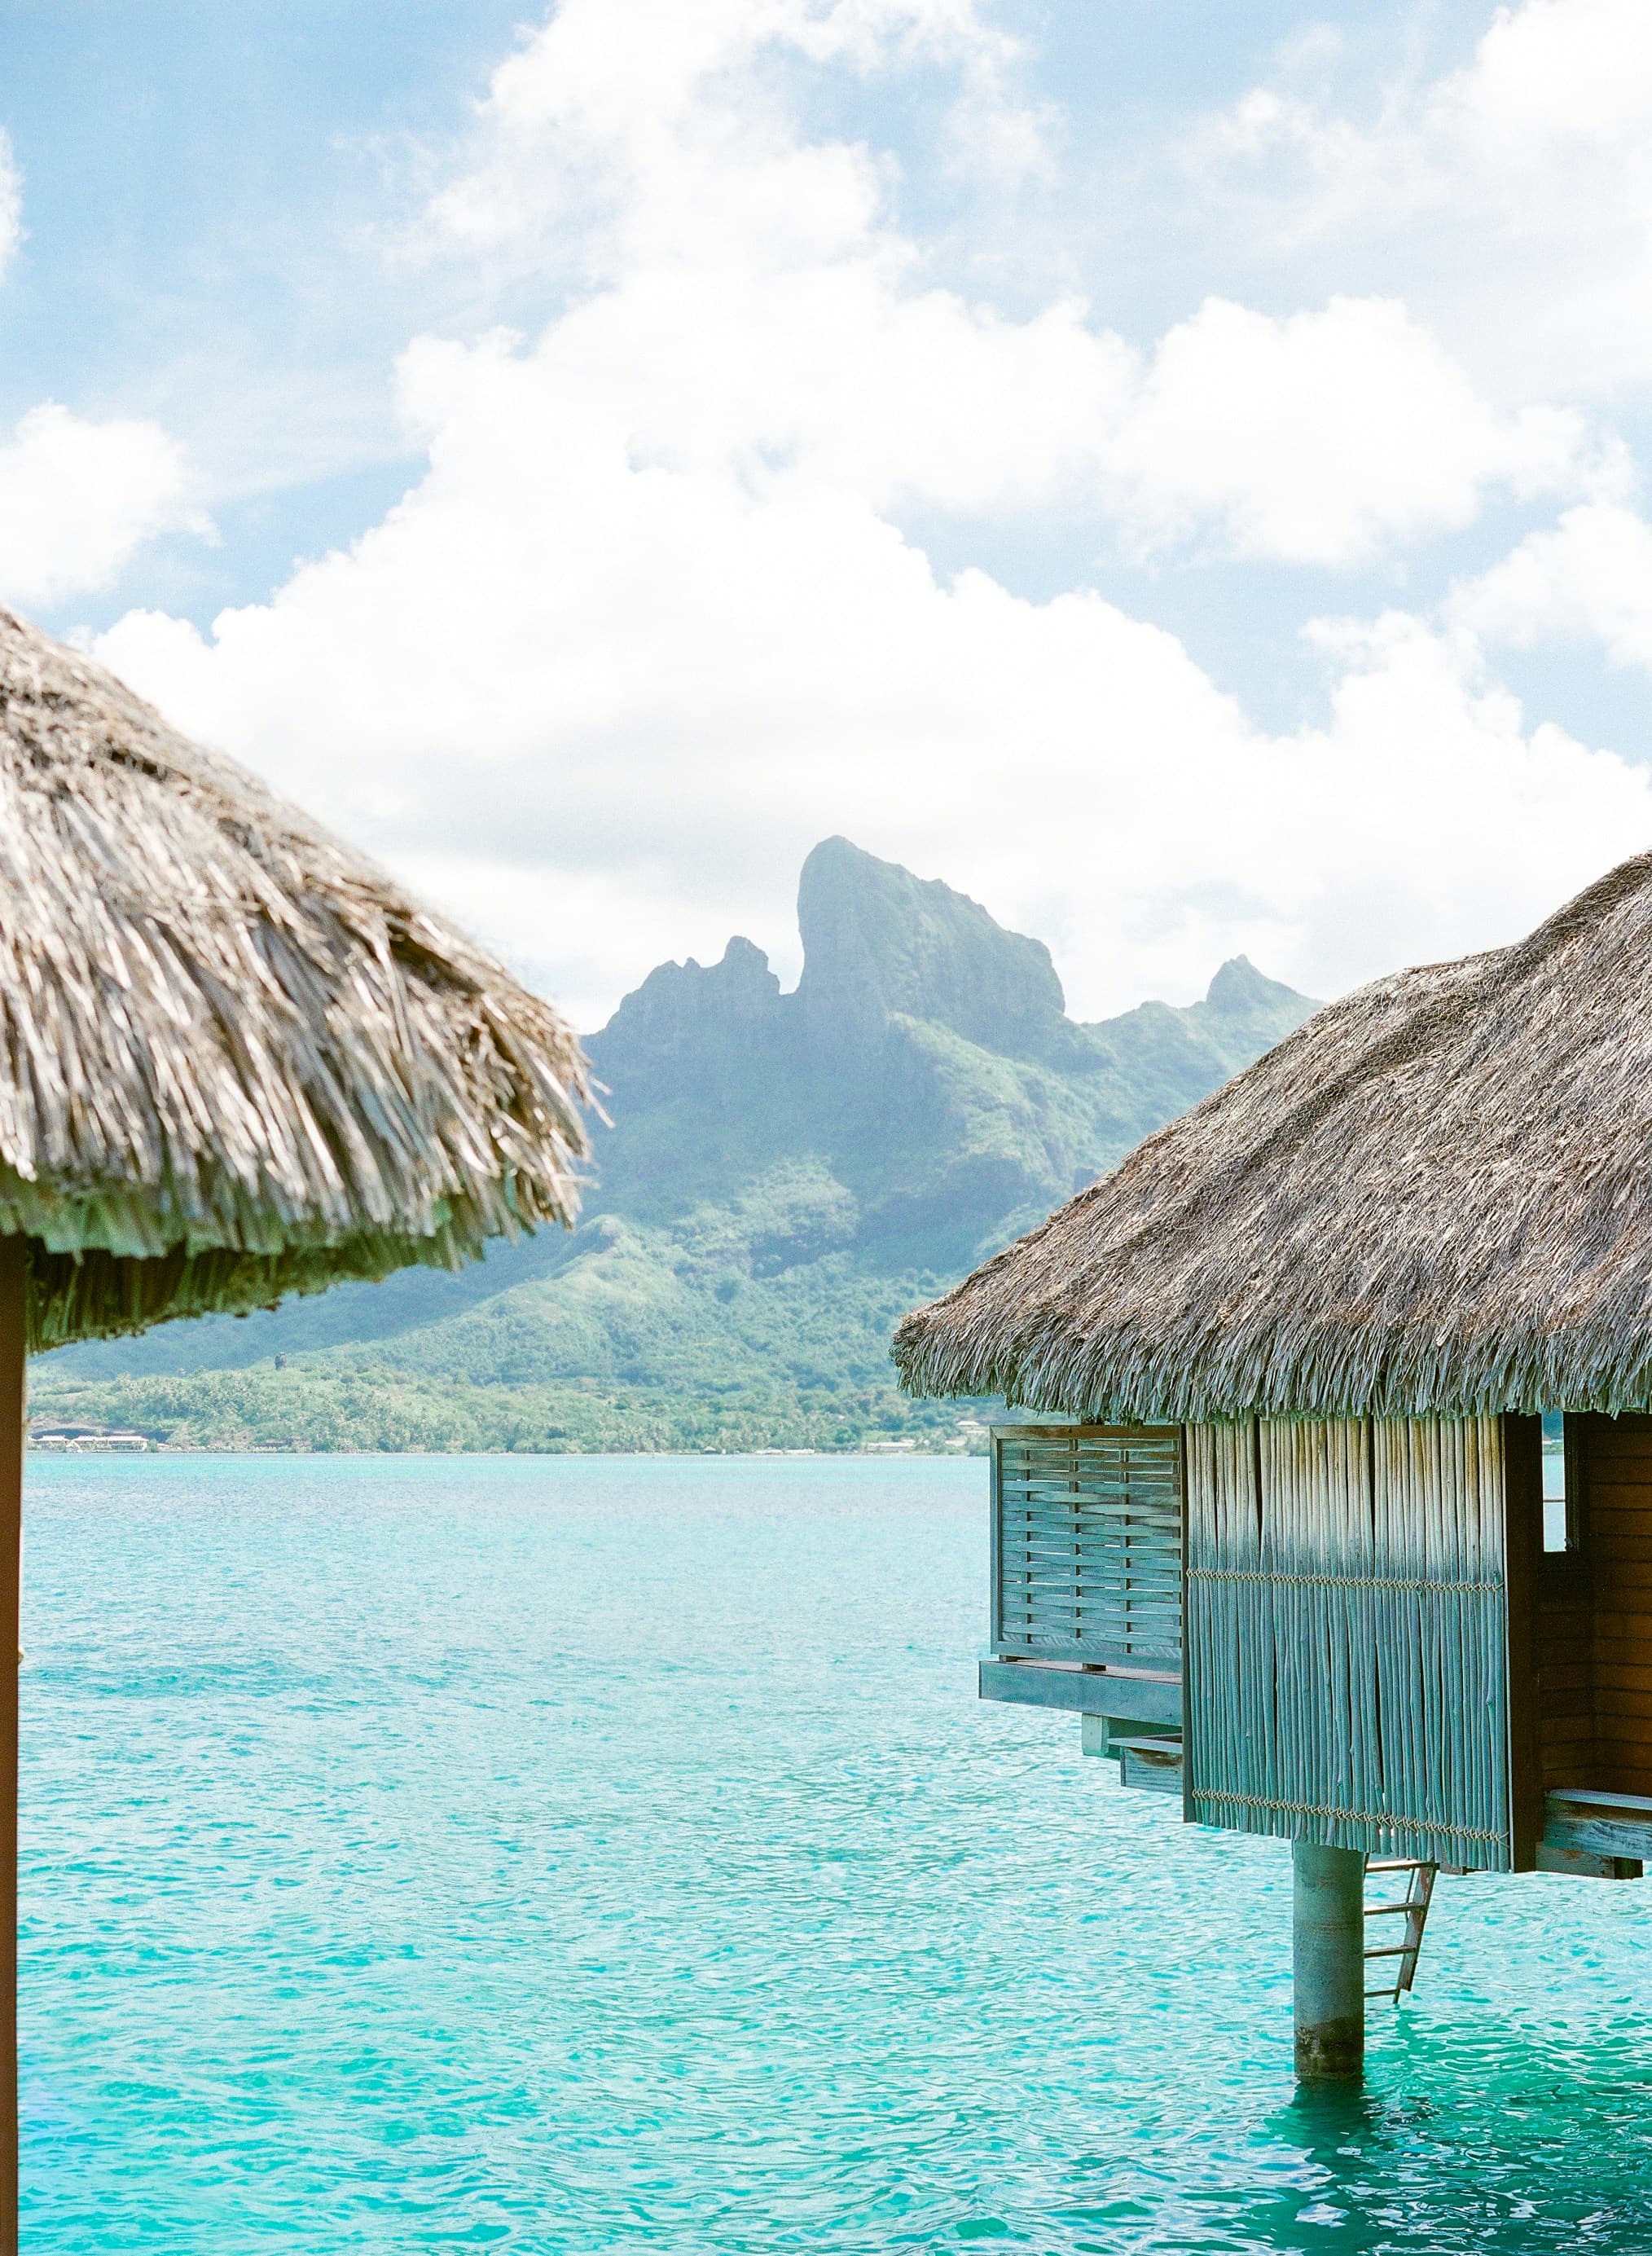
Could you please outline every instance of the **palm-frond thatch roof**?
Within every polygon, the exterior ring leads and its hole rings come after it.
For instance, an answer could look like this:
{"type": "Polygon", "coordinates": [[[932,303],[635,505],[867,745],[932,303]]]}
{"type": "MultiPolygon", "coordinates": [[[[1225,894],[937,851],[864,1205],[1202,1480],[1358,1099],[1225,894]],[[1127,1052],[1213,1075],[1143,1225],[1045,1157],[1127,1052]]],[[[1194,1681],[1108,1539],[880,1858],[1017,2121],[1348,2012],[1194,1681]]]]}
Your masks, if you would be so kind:
{"type": "Polygon", "coordinates": [[[137,1328],[162,1316],[255,1306],[343,1277],[376,1278],[411,1262],[455,1265],[492,1237],[573,1218],[587,1084],[577,1042],[555,1012],[372,867],[238,769],[188,743],[108,673],[0,610],[0,1232],[30,1242],[29,1329],[33,1347],[137,1328]]]}
{"type": "Polygon", "coordinates": [[[1151,1419],[1652,1407],[1652,854],[1619,866],[1515,946],[1379,981],[1323,1011],[1195,1110],[1143,1143],[1117,1169],[900,1328],[893,1353],[912,1393],[1006,1394],[1012,1402],[1086,1416],[1151,1419]]]}

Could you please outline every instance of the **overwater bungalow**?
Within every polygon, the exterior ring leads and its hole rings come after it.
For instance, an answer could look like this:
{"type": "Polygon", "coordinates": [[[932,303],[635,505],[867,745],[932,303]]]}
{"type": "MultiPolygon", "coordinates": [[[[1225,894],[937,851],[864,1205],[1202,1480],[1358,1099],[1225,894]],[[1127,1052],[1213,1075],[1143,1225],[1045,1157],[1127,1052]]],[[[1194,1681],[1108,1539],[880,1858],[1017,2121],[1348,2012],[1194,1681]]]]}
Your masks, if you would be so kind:
{"type": "MultiPolygon", "coordinates": [[[[455,1268],[493,1238],[574,1216],[587,1079],[577,1040],[556,1012],[388,878],[240,769],[189,743],[104,670],[0,609],[0,1650],[18,1647],[25,1353],[205,1311],[244,1311],[343,1279],[377,1279],[411,1263],[455,1268]]],[[[15,1992],[18,1675],[0,1670],[0,2256],[18,2247],[15,1992]]]]}
{"type": "Polygon", "coordinates": [[[1381,980],[1332,1005],[1048,1220],[901,1326],[894,1355],[910,1392],[1002,1397],[1026,1415],[993,1437],[991,1641],[980,1671],[982,1696],[1078,1711],[1086,1750],[1116,1759],[1124,1784],[1175,1796],[1185,1821],[1293,1843],[1297,2069],[1306,2078],[1360,2071],[1367,1999],[1409,1986],[1438,1871],[1638,1879],[1652,1843],[1652,855],[1612,871],[1517,945],[1381,980]],[[1367,1867],[1388,1900],[1366,1908],[1367,1867]]]}

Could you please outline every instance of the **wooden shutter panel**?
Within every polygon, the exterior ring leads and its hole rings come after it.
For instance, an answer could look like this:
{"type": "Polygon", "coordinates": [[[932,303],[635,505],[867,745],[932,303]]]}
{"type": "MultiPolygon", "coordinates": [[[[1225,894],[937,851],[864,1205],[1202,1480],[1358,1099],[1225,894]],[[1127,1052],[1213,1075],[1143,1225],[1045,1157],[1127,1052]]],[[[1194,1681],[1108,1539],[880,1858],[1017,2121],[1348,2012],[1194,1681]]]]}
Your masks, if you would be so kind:
{"type": "Polygon", "coordinates": [[[1175,1668],[1181,1651],[1182,1473],[1179,1429],[1096,1427],[999,1428],[994,1434],[994,1557],[993,1642],[1000,1653],[1175,1668]]]}

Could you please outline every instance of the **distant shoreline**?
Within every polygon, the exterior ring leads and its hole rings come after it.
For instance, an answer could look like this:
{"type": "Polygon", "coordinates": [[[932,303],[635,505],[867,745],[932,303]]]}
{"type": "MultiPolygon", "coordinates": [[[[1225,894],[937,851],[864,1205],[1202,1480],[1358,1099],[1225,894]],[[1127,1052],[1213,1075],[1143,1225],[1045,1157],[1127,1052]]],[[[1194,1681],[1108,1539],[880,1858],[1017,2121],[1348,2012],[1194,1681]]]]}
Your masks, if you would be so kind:
{"type": "Polygon", "coordinates": [[[644,1457],[721,1457],[783,1461],[804,1459],[883,1463],[916,1461],[962,1461],[988,1456],[986,1444],[928,1446],[919,1442],[888,1448],[641,1448],[596,1449],[464,1449],[337,1447],[251,1442],[194,1444],[149,1440],[141,1445],[50,1445],[29,1440],[26,1453],[32,1459],[111,1460],[158,1456],[296,1457],[429,1457],[434,1459],[536,1459],[644,1457]]]}

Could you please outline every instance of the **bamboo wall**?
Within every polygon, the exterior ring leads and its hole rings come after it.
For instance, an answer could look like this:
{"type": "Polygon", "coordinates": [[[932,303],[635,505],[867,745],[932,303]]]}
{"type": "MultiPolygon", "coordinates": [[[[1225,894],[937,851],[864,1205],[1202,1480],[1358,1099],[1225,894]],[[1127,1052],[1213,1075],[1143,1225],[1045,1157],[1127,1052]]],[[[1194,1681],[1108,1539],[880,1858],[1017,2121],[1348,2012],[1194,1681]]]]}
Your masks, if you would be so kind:
{"type": "Polygon", "coordinates": [[[1501,1421],[1471,1420],[1255,1421],[1188,1428],[1185,1715],[1188,1815],[1202,1823],[1483,1869],[1508,1869],[1513,1862],[1509,1787],[1508,1604],[1501,1421]]]}

